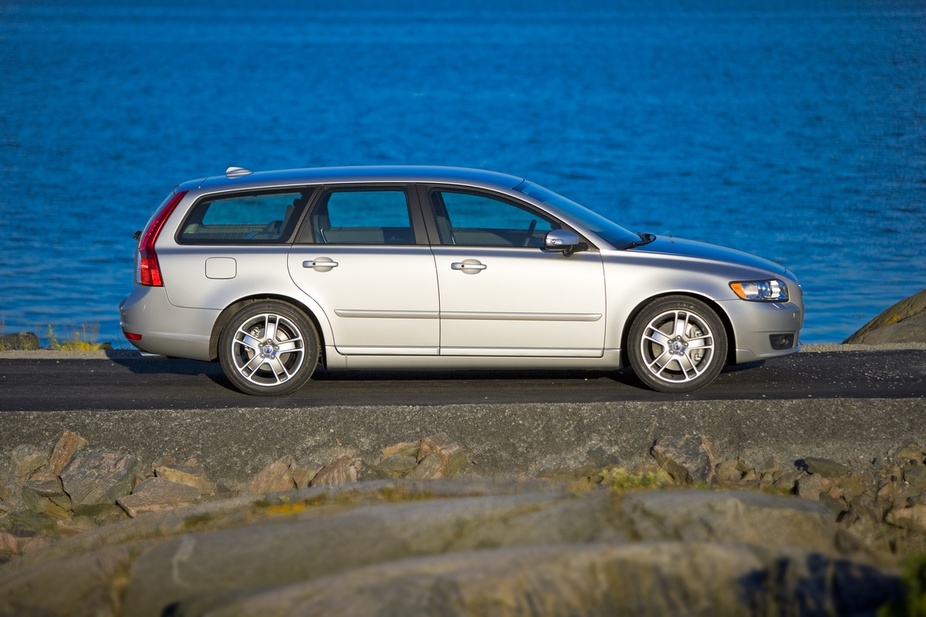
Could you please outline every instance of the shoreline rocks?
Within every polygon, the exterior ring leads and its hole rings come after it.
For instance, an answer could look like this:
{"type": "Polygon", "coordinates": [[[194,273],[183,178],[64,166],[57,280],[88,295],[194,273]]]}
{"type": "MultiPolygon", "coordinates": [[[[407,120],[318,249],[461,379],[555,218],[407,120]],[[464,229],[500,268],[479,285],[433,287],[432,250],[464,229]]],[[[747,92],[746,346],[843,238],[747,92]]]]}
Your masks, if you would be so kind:
{"type": "Polygon", "coordinates": [[[901,343],[926,343],[926,288],[920,292],[898,302],[887,309],[866,324],[860,329],[845,340],[843,344],[878,344],[901,343]]]}
{"type": "MultiPolygon", "coordinates": [[[[344,486],[376,480],[430,480],[478,477],[478,472],[461,446],[437,435],[384,447],[376,458],[363,457],[346,449],[328,452],[328,463],[314,464],[286,455],[263,467],[243,486],[228,487],[217,484],[195,458],[179,463],[168,456],[145,462],[133,454],[97,448],[74,431],[64,430],[49,449],[31,443],[15,447],[7,464],[0,467],[0,547],[0,560],[10,560],[36,547],[38,536],[50,543],[68,535],[76,524],[78,529],[100,526],[150,513],[208,501],[329,486],[344,486]],[[28,538],[19,551],[16,538],[28,538]]],[[[615,467],[569,470],[547,475],[545,480],[583,489],[601,486],[618,489],[695,487],[766,491],[796,496],[825,505],[859,546],[885,555],[904,554],[926,549],[926,451],[916,443],[904,444],[890,460],[871,465],[868,469],[854,471],[844,464],[824,458],[807,456],[793,464],[784,464],[775,456],[759,463],[738,459],[719,459],[709,437],[694,434],[655,437],[648,458],[630,469],[615,467]]]]}
{"type": "Polygon", "coordinates": [[[872,614],[887,604],[903,605],[906,592],[897,568],[847,544],[830,510],[821,503],[758,491],[702,490],[628,491],[593,484],[583,489],[540,480],[383,480],[245,496],[149,514],[79,534],[0,566],[0,614],[152,616],[307,614],[342,615],[442,614],[477,615],[506,611],[528,615],[690,614],[694,615],[801,614],[872,614]]]}
{"type": "Polygon", "coordinates": [[[677,589],[707,608],[698,614],[738,614],[785,606],[843,606],[836,614],[871,614],[886,603],[903,603],[905,592],[898,570],[901,559],[926,552],[926,452],[918,443],[905,443],[890,458],[861,470],[811,455],[787,465],[774,456],[762,462],[722,458],[708,436],[694,434],[655,436],[647,459],[634,466],[566,471],[546,478],[481,478],[461,445],[435,435],[382,447],[374,458],[343,449],[327,449],[323,465],[285,454],[258,471],[245,486],[223,487],[195,458],[179,463],[166,456],[146,462],[134,454],[103,449],[71,430],[64,430],[52,444],[23,444],[0,467],[0,614],[95,615],[270,615],[283,603],[311,614],[383,614],[427,612],[436,605],[442,614],[479,615],[492,606],[521,606],[526,614],[611,614],[615,611],[678,612],[677,589]],[[576,568],[605,577],[576,576],[576,568]]]}

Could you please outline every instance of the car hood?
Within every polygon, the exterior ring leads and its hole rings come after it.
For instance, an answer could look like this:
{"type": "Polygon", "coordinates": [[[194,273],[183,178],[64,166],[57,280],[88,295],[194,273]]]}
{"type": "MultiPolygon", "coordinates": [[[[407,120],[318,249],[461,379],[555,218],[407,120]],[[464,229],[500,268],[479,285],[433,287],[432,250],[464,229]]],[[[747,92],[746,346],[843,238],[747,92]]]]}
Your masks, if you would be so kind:
{"type": "Polygon", "coordinates": [[[655,240],[647,244],[627,249],[633,252],[647,252],[720,262],[733,263],[752,268],[763,269],[778,275],[789,275],[789,271],[781,265],[766,259],[741,251],[706,243],[667,236],[657,236],[655,240]]]}

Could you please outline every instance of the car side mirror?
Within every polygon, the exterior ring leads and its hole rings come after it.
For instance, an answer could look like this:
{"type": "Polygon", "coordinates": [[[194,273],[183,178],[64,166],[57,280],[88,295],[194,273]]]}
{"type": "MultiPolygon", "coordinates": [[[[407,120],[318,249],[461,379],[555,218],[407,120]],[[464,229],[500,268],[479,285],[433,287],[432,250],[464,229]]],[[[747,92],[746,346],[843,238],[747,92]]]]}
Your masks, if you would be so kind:
{"type": "Polygon", "coordinates": [[[544,239],[544,248],[551,251],[563,252],[564,256],[568,256],[575,252],[580,244],[580,239],[577,233],[571,230],[563,229],[555,229],[547,233],[544,239]]]}

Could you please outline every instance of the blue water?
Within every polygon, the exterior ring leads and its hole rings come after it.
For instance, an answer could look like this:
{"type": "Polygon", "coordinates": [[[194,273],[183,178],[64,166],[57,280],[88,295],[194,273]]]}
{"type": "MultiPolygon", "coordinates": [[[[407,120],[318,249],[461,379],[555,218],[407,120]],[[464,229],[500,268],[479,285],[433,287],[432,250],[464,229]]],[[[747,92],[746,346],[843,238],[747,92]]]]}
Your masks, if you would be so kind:
{"type": "Polygon", "coordinates": [[[0,326],[7,333],[30,329],[45,337],[50,324],[62,339],[76,332],[127,347],[118,330],[118,302],[131,291],[134,230],[141,228],[170,187],[183,180],[222,173],[229,164],[261,169],[343,164],[420,163],[490,168],[530,178],[608,215],[631,229],[693,238],[736,247],[784,263],[801,277],[808,307],[803,342],[839,342],[895,301],[926,287],[926,10],[921,1],[807,0],[573,3],[505,0],[369,2],[173,2],[3,0],[0,10],[0,326]]]}

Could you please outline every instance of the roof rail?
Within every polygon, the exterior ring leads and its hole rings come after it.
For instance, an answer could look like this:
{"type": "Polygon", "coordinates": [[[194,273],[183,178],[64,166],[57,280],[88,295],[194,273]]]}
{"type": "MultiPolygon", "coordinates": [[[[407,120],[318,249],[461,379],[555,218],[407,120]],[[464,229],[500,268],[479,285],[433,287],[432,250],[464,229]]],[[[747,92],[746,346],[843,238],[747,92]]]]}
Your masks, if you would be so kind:
{"type": "Polygon", "coordinates": [[[252,173],[250,170],[240,167],[231,166],[227,168],[225,174],[228,179],[249,175],[252,173]]]}

